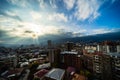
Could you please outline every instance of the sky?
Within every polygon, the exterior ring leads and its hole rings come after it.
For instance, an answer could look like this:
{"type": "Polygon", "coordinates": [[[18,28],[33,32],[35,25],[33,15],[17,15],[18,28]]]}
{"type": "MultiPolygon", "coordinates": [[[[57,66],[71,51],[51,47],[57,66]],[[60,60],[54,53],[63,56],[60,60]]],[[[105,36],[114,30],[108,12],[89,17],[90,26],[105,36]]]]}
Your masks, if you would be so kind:
{"type": "Polygon", "coordinates": [[[120,0],[0,0],[0,44],[34,44],[34,43],[38,44],[42,41],[49,39],[52,39],[57,37],[60,38],[77,37],[93,35],[98,34],[102,34],[115,32],[120,31],[120,0]]]}

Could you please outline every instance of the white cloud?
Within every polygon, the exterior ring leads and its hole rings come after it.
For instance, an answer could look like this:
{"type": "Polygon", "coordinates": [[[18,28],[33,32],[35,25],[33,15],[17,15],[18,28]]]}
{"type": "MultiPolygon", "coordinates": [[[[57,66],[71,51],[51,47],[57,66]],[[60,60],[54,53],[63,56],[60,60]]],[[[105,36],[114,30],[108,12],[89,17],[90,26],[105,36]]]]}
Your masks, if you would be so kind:
{"type": "Polygon", "coordinates": [[[50,2],[50,6],[51,4],[52,8],[57,8],[56,1],[57,0],[49,0],[50,2]]]}
{"type": "Polygon", "coordinates": [[[101,3],[97,0],[77,0],[76,6],[77,4],[75,14],[74,15],[77,19],[82,21],[88,19],[93,19],[97,18],[100,14],[98,11],[99,7],[100,9],[101,3]]]}
{"type": "Polygon", "coordinates": [[[112,32],[116,31],[113,29],[94,29],[94,31],[93,29],[91,33],[94,34],[102,34],[112,32]]]}
{"type": "Polygon", "coordinates": [[[49,13],[41,12],[31,11],[30,14],[31,17],[32,15],[31,19],[32,17],[32,22],[37,24],[44,25],[54,25],[58,24],[56,25],[61,24],[62,25],[61,21],[62,22],[68,22],[68,18],[67,17],[64,13],[62,13],[52,12],[54,13],[50,12],[49,13]]]}
{"type": "Polygon", "coordinates": [[[44,9],[47,5],[45,2],[45,0],[38,0],[40,7],[40,8],[44,9]]]}
{"type": "Polygon", "coordinates": [[[67,16],[66,16],[62,13],[54,13],[48,16],[48,20],[53,21],[59,21],[62,22],[60,21],[67,22],[68,21],[67,16]]]}
{"type": "Polygon", "coordinates": [[[46,7],[46,9],[50,7],[55,8],[57,8],[56,1],[57,0],[48,0],[48,4],[45,0],[37,0],[39,3],[39,5],[41,9],[45,9],[46,7]],[[49,6],[49,4],[50,4],[50,5],[49,6]]]}
{"type": "Polygon", "coordinates": [[[32,33],[37,33],[38,35],[39,36],[47,34],[54,34],[58,32],[57,30],[59,29],[55,26],[42,25],[33,23],[25,22],[24,23],[20,23],[25,27],[21,28],[21,32],[23,29],[25,31],[26,30],[34,32],[32,33]]]}
{"type": "Polygon", "coordinates": [[[11,20],[5,18],[8,18],[2,15],[0,15],[0,24],[3,25],[1,24],[9,21],[11,20]]]}
{"type": "MultiPolygon", "coordinates": [[[[20,23],[20,21],[10,17],[4,16],[0,16],[0,29],[6,30],[10,31],[8,30],[12,30],[12,28],[16,27],[16,25],[20,23]]],[[[13,15],[12,13],[11,15],[13,15]]]]}
{"type": "Polygon", "coordinates": [[[69,10],[73,8],[76,0],[63,0],[63,1],[65,4],[67,9],[69,10]]]}
{"type": "Polygon", "coordinates": [[[42,15],[40,13],[33,11],[29,13],[31,14],[31,15],[34,20],[38,20],[42,18],[42,15]]]}
{"type": "Polygon", "coordinates": [[[5,11],[6,14],[10,16],[17,16],[16,13],[14,13],[9,11],[5,11]]]}
{"type": "Polygon", "coordinates": [[[79,33],[84,33],[88,31],[86,29],[82,29],[80,30],[79,30],[75,32],[74,33],[74,34],[79,33]]]}
{"type": "Polygon", "coordinates": [[[18,6],[25,7],[29,6],[29,4],[28,0],[6,0],[9,2],[13,4],[18,6]]]}
{"type": "Polygon", "coordinates": [[[73,32],[73,37],[78,37],[85,36],[85,33],[88,31],[85,29],[81,29],[83,30],[79,30],[75,32],[73,32]]]}
{"type": "Polygon", "coordinates": [[[56,26],[48,25],[37,24],[29,22],[18,22],[20,23],[16,23],[14,26],[13,28],[13,26],[9,26],[9,28],[5,28],[6,26],[7,25],[3,25],[1,28],[1,30],[7,31],[7,32],[10,36],[25,37],[27,38],[28,36],[28,38],[33,37],[34,33],[35,34],[38,36],[42,36],[48,34],[59,34],[59,30],[60,28],[56,26]],[[18,27],[20,25],[23,27],[18,27]]]}

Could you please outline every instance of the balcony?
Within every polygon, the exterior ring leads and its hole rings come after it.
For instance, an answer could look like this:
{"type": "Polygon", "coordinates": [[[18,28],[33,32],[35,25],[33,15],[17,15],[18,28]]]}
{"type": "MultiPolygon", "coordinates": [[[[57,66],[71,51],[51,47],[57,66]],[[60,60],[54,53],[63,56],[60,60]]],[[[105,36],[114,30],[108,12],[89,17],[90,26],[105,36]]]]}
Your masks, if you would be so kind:
{"type": "Polygon", "coordinates": [[[115,68],[116,67],[120,68],[120,64],[115,64],[115,68]]]}
{"type": "Polygon", "coordinates": [[[120,68],[115,67],[115,69],[120,71],[120,68]]]}

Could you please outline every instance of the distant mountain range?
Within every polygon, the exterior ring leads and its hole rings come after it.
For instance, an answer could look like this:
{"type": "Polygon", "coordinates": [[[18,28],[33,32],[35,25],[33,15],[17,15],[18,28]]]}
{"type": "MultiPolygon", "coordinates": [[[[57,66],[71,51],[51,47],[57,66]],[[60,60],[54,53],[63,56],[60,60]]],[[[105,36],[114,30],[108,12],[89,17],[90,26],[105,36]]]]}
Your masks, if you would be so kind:
{"type": "Polygon", "coordinates": [[[111,33],[100,34],[92,35],[80,37],[76,37],[70,38],[61,39],[60,42],[64,42],[68,41],[75,42],[83,42],[87,43],[92,42],[99,42],[107,40],[114,41],[118,41],[119,40],[120,42],[120,31],[111,33]]]}

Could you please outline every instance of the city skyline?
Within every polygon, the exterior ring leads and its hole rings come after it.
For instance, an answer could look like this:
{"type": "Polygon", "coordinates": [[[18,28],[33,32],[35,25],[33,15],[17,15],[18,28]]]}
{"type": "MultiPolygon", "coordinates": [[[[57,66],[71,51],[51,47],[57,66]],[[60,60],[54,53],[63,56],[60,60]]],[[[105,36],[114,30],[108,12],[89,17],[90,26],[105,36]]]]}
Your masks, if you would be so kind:
{"type": "Polygon", "coordinates": [[[120,31],[120,14],[119,16],[120,10],[120,5],[119,7],[120,1],[118,0],[0,0],[0,44],[16,44],[20,43],[21,44],[38,43],[43,40],[48,39],[51,37],[56,36],[61,38],[62,37],[68,38],[71,37],[78,37],[90,35],[100,34],[111,33],[120,31]]]}

